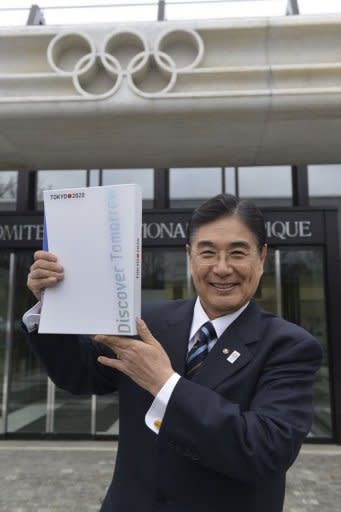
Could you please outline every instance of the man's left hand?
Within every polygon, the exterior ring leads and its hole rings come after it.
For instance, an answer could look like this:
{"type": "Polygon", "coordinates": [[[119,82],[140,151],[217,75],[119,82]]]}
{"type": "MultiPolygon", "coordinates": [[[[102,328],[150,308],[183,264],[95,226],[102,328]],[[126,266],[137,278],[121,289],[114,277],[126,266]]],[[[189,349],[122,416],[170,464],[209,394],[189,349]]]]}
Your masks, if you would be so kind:
{"type": "Polygon", "coordinates": [[[143,320],[137,319],[136,324],[138,333],[141,340],[111,335],[95,335],[94,340],[102,343],[108,346],[118,356],[118,360],[102,356],[98,357],[98,361],[102,364],[113,368],[122,372],[128,376],[137,384],[155,396],[174,372],[171,365],[168,355],[160,344],[153,336],[143,320]]]}

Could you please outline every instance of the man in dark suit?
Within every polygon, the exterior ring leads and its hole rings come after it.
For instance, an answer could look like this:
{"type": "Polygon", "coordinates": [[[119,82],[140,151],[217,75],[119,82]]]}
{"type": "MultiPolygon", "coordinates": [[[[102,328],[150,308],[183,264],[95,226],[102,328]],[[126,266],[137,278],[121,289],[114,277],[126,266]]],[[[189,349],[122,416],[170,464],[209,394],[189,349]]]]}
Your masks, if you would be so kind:
{"type": "MultiPolygon", "coordinates": [[[[263,216],[252,203],[222,194],[206,202],[194,212],[189,227],[187,248],[193,280],[198,295],[197,299],[146,304],[142,312],[143,320],[136,320],[140,340],[114,336],[97,336],[93,339],[84,336],[38,335],[35,326],[39,319],[39,304],[24,316],[30,344],[56,385],[74,393],[108,393],[118,390],[120,394],[120,429],[119,446],[114,477],[101,508],[101,512],[282,512],[286,471],[295,459],[312,422],[312,388],[315,374],[321,364],[321,350],[317,341],[304,329],[259,309],[253,298],[262,275],[267,250],[263,216]]],[[[38,250],[28,278],[28,286],[39,300],[42,288],[56,285],[64,276],[62,267],[54,255],[38,250]]]]}

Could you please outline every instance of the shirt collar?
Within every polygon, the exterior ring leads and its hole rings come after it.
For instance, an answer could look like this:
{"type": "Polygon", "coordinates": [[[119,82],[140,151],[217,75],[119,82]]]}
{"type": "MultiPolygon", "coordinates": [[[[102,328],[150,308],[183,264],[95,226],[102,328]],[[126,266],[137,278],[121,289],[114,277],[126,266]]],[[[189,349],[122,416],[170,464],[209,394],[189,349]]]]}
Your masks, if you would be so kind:
{"type": "MultiPolygon", "coordinates": [[[[221,335],[244,310],[249,305],[249,301],[239,309],[233,313],[222,316],[210,321],[214,327],[217,334],[218,339],[221,335]]],[[[193,315],[192,323],[190,333],[190,341],[194,335],[203,324],[210,320],[208,317],[201,304],[199,297],[197,297],[194,308],[193,315]]]]}

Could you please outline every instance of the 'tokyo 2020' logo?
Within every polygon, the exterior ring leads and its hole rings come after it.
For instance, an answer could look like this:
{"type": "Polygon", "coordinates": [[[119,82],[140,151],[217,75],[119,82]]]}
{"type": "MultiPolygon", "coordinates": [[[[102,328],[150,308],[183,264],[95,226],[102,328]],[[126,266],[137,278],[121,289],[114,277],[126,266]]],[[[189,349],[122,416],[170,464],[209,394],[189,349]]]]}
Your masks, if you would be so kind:
{"type": "Polygon", "coordinates": [[[50,197],[51,200],[64,200],[81,199],[85,198],[85,192],[70,192],[60,193],[52,192],[49,197],[50,197]]]}

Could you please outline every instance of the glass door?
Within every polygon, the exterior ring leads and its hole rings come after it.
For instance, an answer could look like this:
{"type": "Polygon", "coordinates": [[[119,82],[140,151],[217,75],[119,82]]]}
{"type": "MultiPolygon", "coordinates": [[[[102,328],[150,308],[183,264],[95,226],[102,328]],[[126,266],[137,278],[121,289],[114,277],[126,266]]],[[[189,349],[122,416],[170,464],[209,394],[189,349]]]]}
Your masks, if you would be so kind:
{"type": "Polygon", "coordinates": [[[4,433],[6,429],[5,420],[3,419],[7,417],[8,401],[8,361],[9,353],[7,348],[9,343],[8,337],[8,319],[9,305],[8,300],[9,278],[9,260],[10,256],[9,253],[0,252],[0,402],[1,406],[0,411],[0,432],[4,433]],[[7,364],[5,366],[5,360],[7,364]]]}
{"type": "Polygon", "coordinates": [[[33,259],[32,251],[19,251],[13,252],[1,251],[0,258],[0,329],[1,343],[0,347],[1,409],[1,433],[33,433],[42,434],[46,433],[90,434],[91,428],[91,397],[76,397],[59,389],[47,378],[46,373],[36,357],[28,347],[21,324],[22,315],[36,302],[26,285],[27,274],[33,259]]]}
{"type": "Polygon", "coordinates": [[[1,429],[2,433],[10,432],[23,433],[40,433],[45,431],[46,411],[46,375],[37,359],[28,348],[21,325],[21,320],[23,312],[31,307],[34,299],[26,286],[27,273],[32,261],[32,251],[14,252],[1,251],[1,260],[0,278],[2,282],[0,297],[0,310],[2,346],[0,364],[2,376],[2,424],[1,429]]]}
{"type": "Polygon", "coordinates": [[[190,297],[193,293],[189,271],[187,264],[185,248],[147,248],[143,251],[142,274],[142,302],[146,302],[154,300],[172,300],[190,297]]]}
{"type": "Polygon", "coordinates": [[[318,374],[314,389],[314,398],[315,416],[313,425],[309,437],[326,438],[332,438],[332,431],[329,378],[325,285],[324,268],[324,252],[322,247],[313,247],[307,248],[295,247],[276,249],[270,247],[267,259],[263,278],[257,293],[257,300],[261,307],[303,327],[313,335],[321,344],[324,353],[323,364],[318,374]]]}
{"type": "MultiPolygon", "coordinates": [[[[21,315],[33,304],[34,299],[26,286],[27,273],[32,261],[32,251],[0,251],[0,399],[2,404],[0,422],[1,433],[37,433],[117,435],[119,430],[118,395],[77,397],[55,387],[47,377],[45,371],[27,345],[21,326],[21,315]]],[[[256,296],[260,306],[304,327],[320,341],[324,352],[324,359],[314,390],[315,417],[310,436],[318,438],[332,438],[327,333],[325,279],[324,274],[324,252],[322,247],[291,247],[287,248],[270,248],[263,278],[256,296]]],[[[145,248],[143,252],[143,266],[142,297],[144,302],[161,299],[177,299],[194,295],[184,248],[145,248]]]]}

